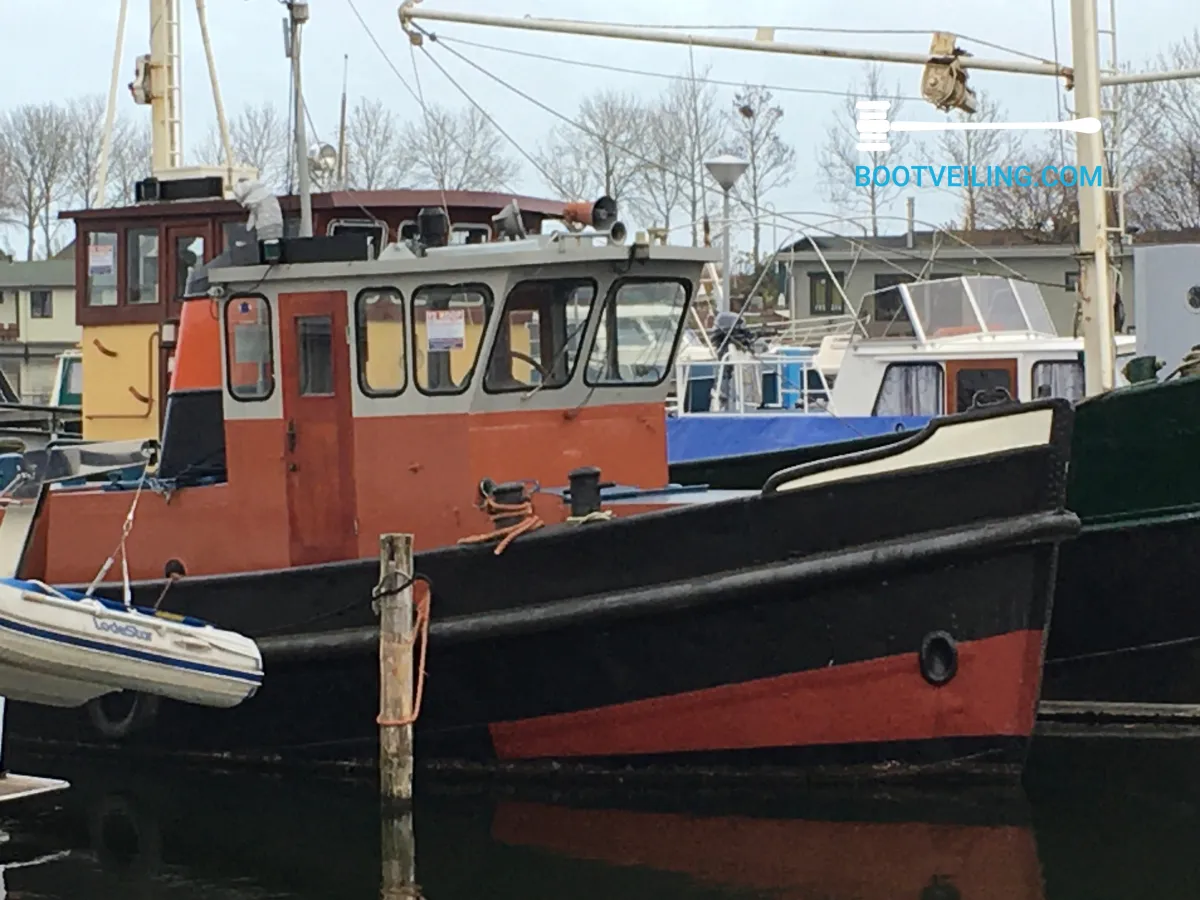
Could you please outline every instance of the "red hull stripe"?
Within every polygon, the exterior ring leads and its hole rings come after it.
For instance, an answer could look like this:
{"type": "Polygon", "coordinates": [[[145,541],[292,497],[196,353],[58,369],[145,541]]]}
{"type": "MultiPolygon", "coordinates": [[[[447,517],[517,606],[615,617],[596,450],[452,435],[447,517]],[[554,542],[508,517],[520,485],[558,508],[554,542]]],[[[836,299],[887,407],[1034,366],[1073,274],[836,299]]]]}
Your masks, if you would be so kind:
{"type": "Polygon", "coordinates": [[[959,644],[958,674],[948,683],[936,688],[923,680],[915,652],[587,710],[494,724],[489,729],[499,759],[606,756],[905,741],[957,737],[1029,736],[1034,725],[1042,659],[1042,631],[1025,630],[959,644]]]}

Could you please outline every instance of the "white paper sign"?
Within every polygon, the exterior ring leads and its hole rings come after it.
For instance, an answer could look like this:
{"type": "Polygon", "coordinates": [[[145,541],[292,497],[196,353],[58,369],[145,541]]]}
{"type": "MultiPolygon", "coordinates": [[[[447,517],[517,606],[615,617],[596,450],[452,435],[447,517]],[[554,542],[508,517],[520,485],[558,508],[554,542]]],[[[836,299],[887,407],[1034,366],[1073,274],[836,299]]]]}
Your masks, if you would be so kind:
{"type": "Polygon", "coordinates": [[[88,246],[88,272],[89,276],[110,275],[114,272],[114,245],[94,244],[88,246]]]}
{"type": "Polygon", "coordinates": [[[431,351],[447,351],[465,348],[465,310],[459,309],[450,310],[429,310],[426,314],[426,339],[427,349],[431,351]]]}

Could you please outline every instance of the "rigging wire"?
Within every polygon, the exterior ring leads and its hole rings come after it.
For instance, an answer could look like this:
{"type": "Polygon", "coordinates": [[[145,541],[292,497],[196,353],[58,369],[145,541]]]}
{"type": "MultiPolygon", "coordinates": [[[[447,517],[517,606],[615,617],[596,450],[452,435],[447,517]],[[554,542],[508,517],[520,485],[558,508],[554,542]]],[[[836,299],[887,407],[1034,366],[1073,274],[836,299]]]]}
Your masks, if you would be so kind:
{"type": "MultiPolygon", "coordinates": [[[[452,47],[446,46],[445,50],[512,92],[546,112],[597,140],[603,140],[610,146],[650,166],[661,169],[686,182],[697,183],[695,177],[671,169],[627,147],[615,143],[539,100],[463,55],[452,47]]],[[[778,218],[803,228],[822,231],[831,236],[843,238],[854,247],[860,242],[825,228],[814,228],[804,220],[778,213],[778,218]]],[[[950,232],[945,232],[953,238],[991,262],[1023,278],[1021,274],[984,251],[950,232]]],[[[863,251],[899,272],[910,276],[914,274],[887,257],[862,242],[863,251]]],[[[924,258],[919,254],[891,249],[893,255],[924,262],[924,258]]],[[[441,43],[439,37],[418,25],[413,26],[431,41],[441,43]]],[[[987,275],[992,274],[976,268],[962,266],[964,274],[987,275]]],[[[766,211],[756,202],[752,211],[756,215],[763,215],[766,211]]],[[[700,182],[706,193],[720,194],[718,190],[700,182]]],[[[1030,283],[1044,285],[1048,283],[1034,281],[1030,283]]],[[[456,84],[460,91],[464,89],[456,84]]],[[[1059,288],[1059,284],[1050,285],[1059,288]]]]}
{"type": "Polygon", "coordinates": [[[446,70],[437,59],[429,53],[427,46],[421,44],[422,48],[427,58],[443,75],[502,136],[511,143],[526,160],[546,179],[547,183],[564,193],[566,192],[556,178],[551,175],[540,162],[525,149],[523,145],[510,135],[446,70]]]}
{"type": "MultiPolygon", "coordinates": [[[[424,109],[424,104],[421,97],[400,72],[370,27],[358,11],[353,0],[346,0],[362,27],[388,66],[416,102],[424,109]]],[[[458,150],[470,156],[472,152],[461,143],[453,132],[449,131],[445,135],[458,150]]],[[[509,184],[500,180],[501,185],[506,191],[515,195],[521,194],[509,184]]]]}
{"type": "MultiPolygon", "coordinates": [[[[571,65],[618,73],[672,80],[683,80],[683,76],[670,73],[636,69],[561,57],[477,42],[456,37],[447,37],[439,34],[437,40],[444,45],[452,43],[556,63],[571,65]]],[[[773,92],[832,96],[844,98],[848,92],[828,89],[796,87],[770,84],[758,85],[773,92]]],[[[687,79],[696,82],[734,88],[745,88],[745,83],[711,78],[701,78],[694,75],[694,62],[692,62],[692,73],[687,79]]],[[[898,99],[924,102],[920,97],[903,95],[898,99]]]]}
{"type": "MultiPolygon", "coordinates": [[[[427,139],[433,137],[433,132],[430,112],[424,98],[423,90],[417,65],[417,59],[414,45],[410,42],[409,46],[414,78],[417,89],[418,101],[420,105],[425,125],[427,139]]],[[[451,215],[444,185],[446,179],[443,177],[438,180],[438,186],[442,202],[442,207],[446,217],[448,229],[452,229],[451,215]]]]}
{"type": "MultiPolygon", "coordinates": [[[[1056,0],[1049,0],[1051,24],[1051,32],[1054,49],[1054,64],[1059,66],[1059,49],[1056,8],[1056,0]]],[[[1057,116],[1061,120],[1065,118],[1063,87],[1060,79],[1055,78],[1057,116]]],[[[1066,159],[1065,134],[1060,128],[1058,134],[1058,140],[1061,156],[1066,159]]]]}

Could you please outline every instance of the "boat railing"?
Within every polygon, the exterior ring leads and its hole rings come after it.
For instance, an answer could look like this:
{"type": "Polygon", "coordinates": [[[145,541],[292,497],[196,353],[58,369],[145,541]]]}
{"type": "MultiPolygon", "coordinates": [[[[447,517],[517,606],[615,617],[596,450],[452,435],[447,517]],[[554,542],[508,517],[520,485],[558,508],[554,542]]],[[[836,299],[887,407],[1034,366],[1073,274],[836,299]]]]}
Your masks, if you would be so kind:
{"type": "Polygon", "coordinates": [[[781,326],[768,326],[766,337],[772,347],[818,347],[826,337],[850,337],[857,329],[857,320],[855,316],[847,314],[807,318],[792,321],[781,326]]]}
{"type": "Polygon", "coordinates": [[[673,411],[677,416],[712,413],[744,414],[764,410],[790,411],[819,414],[833,412],[830,386],[821,371],[815,366],[812,352],[797,348],[752,356],[732,354],[723,359],[679,359],[675,368],[675,402],[673,411]]]}

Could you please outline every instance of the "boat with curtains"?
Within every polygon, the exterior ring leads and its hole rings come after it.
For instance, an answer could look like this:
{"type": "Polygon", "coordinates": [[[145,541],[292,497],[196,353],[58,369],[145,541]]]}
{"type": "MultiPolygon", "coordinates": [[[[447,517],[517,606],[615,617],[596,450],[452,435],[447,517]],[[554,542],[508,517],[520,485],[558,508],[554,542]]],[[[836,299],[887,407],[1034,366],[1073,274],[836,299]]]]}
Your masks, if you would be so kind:
{"type": "MultiPolygon", "coordinates": [[[[625,241],[613,201],[563,205],[564,231],[530,235],[515,201],[495,214],[487,241],[450,245],[444,209],[423,209],[413,236],[373,244],[354,234],[239,241],[192,274],[181,315],[159,463],[134,507],[133,483],[49,489],[22,555],[21,576],[72,590],[93,580],[121,534],[134,603],[221,623],[255,639],[263,657],[263,686],[236,709],[210,710],[134,692],[98,698],[77,711],[11,703],[8,739],[17,744],[250,763],[372,765],[378,752],[378,618],[372,607],[382,532],[415,535],[418,607],[426,612],[428,655],[416,737],[418,762],[517,771],[612,769],[801,772],[812,778],[1018,776],[1034,726],[1059,544],[1075,535],[1079,520],[1063,506],[1072,421],[1069,403],[1051,400],[942,417],[893,446],[778,471],[756,491],[684,489],[668,486],[664,402],[682,327],[710,250],[625,241]],[[648,307],[668,323],[648,342],[642,324],[648,307]]],[[[127,586],[108,580],[96,592],[119,598],[127,586]]],[[[91,273],[79,283],[82,305],[93,285],[91,273]]],[[[118,271],[130,244],[115,240],[118,271]]],[[[80,247],[94,239],[81,220],[80,247]]]]}

